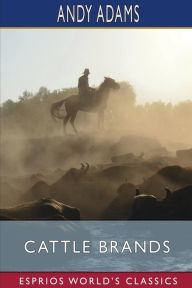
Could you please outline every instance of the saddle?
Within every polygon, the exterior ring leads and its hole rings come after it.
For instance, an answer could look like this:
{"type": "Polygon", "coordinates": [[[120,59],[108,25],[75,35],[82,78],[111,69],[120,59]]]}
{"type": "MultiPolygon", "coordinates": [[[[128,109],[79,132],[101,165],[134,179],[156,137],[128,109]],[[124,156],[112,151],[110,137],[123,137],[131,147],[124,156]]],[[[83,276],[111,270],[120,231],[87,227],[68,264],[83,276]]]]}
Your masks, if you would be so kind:
{"type": "Polygon", "coordinates": [[[96,89],[92,88],[90,88],[89,92],[85,94],[81,95],[79,95],[79,102],[81,107],[91,107],[95,105],[96,101],[96,89]]]}

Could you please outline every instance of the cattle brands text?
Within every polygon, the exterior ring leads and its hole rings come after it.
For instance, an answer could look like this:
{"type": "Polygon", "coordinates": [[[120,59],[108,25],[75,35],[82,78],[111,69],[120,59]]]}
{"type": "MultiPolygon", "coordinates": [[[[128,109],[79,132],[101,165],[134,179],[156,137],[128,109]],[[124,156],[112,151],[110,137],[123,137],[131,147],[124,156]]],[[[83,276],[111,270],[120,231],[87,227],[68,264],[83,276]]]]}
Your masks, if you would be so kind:
{"type": "Polygon", "coordinates": [[[36,254],[43,253],[50,254],[61,253],[68,254],[66,253],[81,254],[88,254],[96,251],[97,253],[102,254],[122,254],[129,253],[127,254],[147,253],[151,254],[162,253],[167,254],[171,252],[170,245],[170,240],[165,240],[161,242],[156,240],[138,241],[127,241],[129,240],[119,242],[115,240],[107,241],[103,240],[93,244],[91,241],[87,240],[82,241],[60,240],[45,240],[39,241],[29,240],[25,242],[24,247],[25,252],[31,254],[38,253],[36,254]]]}

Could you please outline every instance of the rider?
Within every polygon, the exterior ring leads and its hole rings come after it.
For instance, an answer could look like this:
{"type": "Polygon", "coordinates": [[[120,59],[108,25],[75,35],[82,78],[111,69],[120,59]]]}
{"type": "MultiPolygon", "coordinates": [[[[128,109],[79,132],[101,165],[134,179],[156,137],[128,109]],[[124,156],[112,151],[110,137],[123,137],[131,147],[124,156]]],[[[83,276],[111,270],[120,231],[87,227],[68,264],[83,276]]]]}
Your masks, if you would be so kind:
{"type": "Polygon", "coordinates": [[[88,96],[89,98],[91,92],[91,88],[89,87],[89,83],[88,76],[90,73],[88,68],[87,67],[84,71],[83,75],[79,78],[78,82],[78,86],[79,92],[80,101],[84,102],[84,99],[86,103],[88,99],[88,96]]]}

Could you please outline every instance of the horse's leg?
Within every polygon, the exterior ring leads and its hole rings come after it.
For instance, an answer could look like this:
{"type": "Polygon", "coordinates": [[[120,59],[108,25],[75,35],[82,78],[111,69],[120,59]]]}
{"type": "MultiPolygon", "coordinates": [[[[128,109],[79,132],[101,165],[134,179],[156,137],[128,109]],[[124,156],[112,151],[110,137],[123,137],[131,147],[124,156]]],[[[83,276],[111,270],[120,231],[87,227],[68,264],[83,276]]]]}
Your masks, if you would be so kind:
{"type": "Polygon", "coordinates": [[[67,113],[63,120],[64,128],[64,132],[66,135],[66,128],[67,122],[68,122],[70,117],[68,113],[67,113]]]}
{"type": "Polygon", "coordinates": [[[77,132],[77,130],[74,124],[77,113],[77,111],[73,112],[73,113],[71,117],[70,122],[76,134],[77,132]]]}

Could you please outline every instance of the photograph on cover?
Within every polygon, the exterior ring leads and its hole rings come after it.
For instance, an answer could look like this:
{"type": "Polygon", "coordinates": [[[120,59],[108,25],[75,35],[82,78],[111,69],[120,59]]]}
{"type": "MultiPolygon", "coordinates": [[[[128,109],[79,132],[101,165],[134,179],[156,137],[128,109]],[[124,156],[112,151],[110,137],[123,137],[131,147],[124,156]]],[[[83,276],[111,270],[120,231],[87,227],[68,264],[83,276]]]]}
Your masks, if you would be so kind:
{"type": "Polygon", "coordinates": [[[9,29],[1,31],[1,100],[0,113],[1,129],[0,172],[1,192],[0,220],[165,220],[185,220],[192,219],[192,135],[191,131],[192,119],[192,30],[182,29],[61,29],[9,29]]]}

